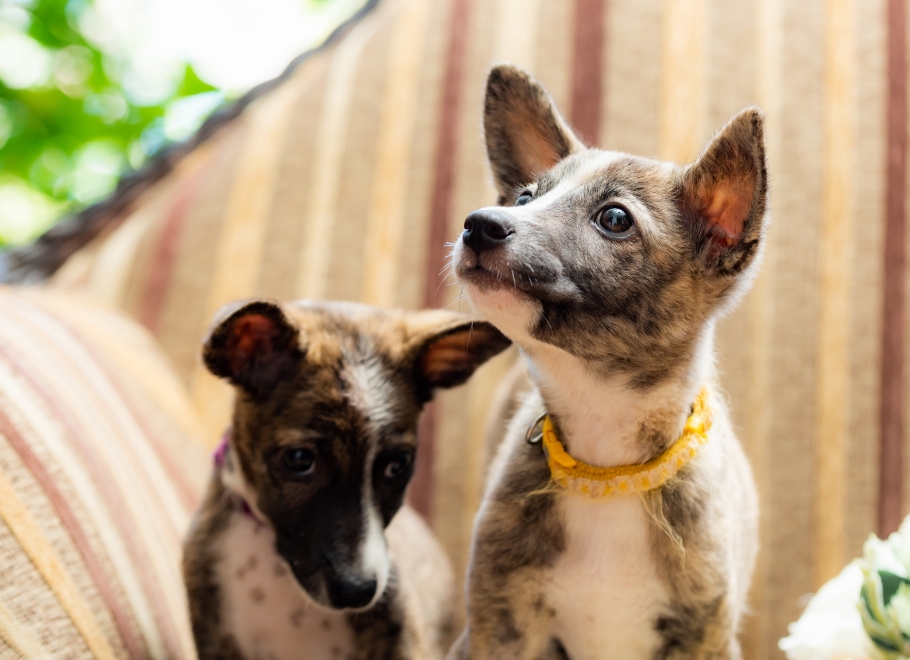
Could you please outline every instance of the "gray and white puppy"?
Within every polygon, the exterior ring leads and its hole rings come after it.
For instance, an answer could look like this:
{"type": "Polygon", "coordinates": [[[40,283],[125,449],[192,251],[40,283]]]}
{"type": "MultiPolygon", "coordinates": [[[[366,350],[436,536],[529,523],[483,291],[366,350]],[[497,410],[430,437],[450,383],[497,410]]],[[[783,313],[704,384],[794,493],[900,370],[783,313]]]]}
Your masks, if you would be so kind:
{"type": "Polygon", "coordinates": [[[475,526],[468,581],[467,626],[449,657],[477,660],[568,658],[574,659],[741,658],[737,637],[757,548],[757,499],[750,468],[732,429],[715,376],[713,337],[716,319],[737,302],[756,273],[766,228],[766,181],[762,113],[753,107],[740,112],[720,131],[693,165],[685,166],[584,147],[559,114],[547,92],[523,71],[506,65],[493,68],[487,83],[484,122],[488,152],[501,204],[470,214],[452,257],[458,281],[476,310],[520,347],[536,387],[515,416],[496,457],[475,526]],[[705,388],[714,418],[706,442],[694,458],[661,488],[597,499],[555,485],[542,446],[526,442],[526,433],[546,411],[571,457],[599,467],[635,466],[661,456],[680,438],[696,397],[705,388]]]}
{"type": "Polygon", "coordinates": [[[262,660],[429,660],[443,657],[452,623],[452,574],[446,557],[419,515],[402,503],[415,461],[417,415],[436,389],[463,384],[478,366],[510,344],[494,327],[447,311],[406,312],[381,310],[350,303],[278,303],[255,301],[225,307],[216,319],[202,353],[208,370],[236,386],[232,428],[217,453],[211,484],[184,548],[184,574],[199,659],[262,660]]]}

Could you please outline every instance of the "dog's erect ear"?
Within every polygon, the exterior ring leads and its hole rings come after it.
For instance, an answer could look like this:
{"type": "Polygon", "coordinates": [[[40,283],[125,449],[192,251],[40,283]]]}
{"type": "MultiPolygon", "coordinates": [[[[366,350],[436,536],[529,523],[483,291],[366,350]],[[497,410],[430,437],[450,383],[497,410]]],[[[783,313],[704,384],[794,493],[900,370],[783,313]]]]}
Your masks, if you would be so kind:
{"type": "Polygon", "coordinates": [[[242,303],[234,303],[222,308],[216,315],[211,331],[204,344],[203,359],[206,366],[215,375],[225,379],[242,388],[256,400],[261,400],[269,395],[281,379],[290,373],[303,356],[298,329],[278,304],[265,301],[255,301],[242,303]]]}
{"type": "Polygon", "coordinates": [[[763,221],[766,207],[767,185],[763,131],[763,114],[758,108],[747,108],[735,116],[714,138],[699,159],[684,172],[681,189],[681,202],[684,220],[693,239],[697,255],[708,271],[721,275],[734,275],[744,270],[752,261],[760,245],[764,230],[763,221]]]}
{"type": "Polygon", "coordinates": [[[510,346],[512,342],[492,325],[483,321],[469,319],[460,315],[441,311],[417,312],[413,324],[420,326],[412,348],[414,363],[414,377],[426,401],[431,398],[433,390],[437,388],[450,388],[466,382],[478,367],[510,346]]]}
{"type": "Polygon", "coordinates": [[[510,199],[518,187],[532,182],[539,175],[548,170],[565,157],[584,148],[557,110],[547,91],[524,71],[510,65],[499,65],[492,69],[488,77],[484,110],[484,126],[487,149],[501,204],[510,199]]]}

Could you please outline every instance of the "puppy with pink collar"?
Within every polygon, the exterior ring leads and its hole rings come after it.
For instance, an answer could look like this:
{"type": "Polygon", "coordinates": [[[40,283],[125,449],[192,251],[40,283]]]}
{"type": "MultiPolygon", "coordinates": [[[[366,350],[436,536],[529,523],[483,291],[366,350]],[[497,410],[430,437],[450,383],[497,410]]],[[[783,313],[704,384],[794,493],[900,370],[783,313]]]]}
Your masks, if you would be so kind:
{"type": "Polygon", "coordinates": [[[185,546],[184,569],[193,629],[200,659],[336,660],[441,659],[452,627],[452,573],[446,557],[419,516],[402,502],[416,460],[418,414],[435,390],[464,383],[478,366],[510,344],[493,326],[445,311],[412,312],[384,311],[349,303],[278,303],[257,301],[227,306],[218,314],[202,354],[208,370],[236,386],[232,428],[215,454],[213,478],[185,546]]]}

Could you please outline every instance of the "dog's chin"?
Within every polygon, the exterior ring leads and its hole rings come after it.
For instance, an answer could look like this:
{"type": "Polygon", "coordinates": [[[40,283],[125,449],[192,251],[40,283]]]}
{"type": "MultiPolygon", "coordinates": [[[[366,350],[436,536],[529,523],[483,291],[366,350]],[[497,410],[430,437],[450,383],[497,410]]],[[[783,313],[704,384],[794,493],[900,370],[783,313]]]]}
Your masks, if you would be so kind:
{"type": "Polygon", "coordinates": [[[288,562],[295,581],[301,593],[308,602],[327,612],[362,612],[370,609],[379,601],[383,594],[386,586],[385,581],[380,585],[371,601],[366,605],[359,607],[338,607],[331,602],[325,578],[317,574],[307,574],[295,567],[295,562],[288,562]]]}
{"type": "Polygon", "coordinates": [[[313,575],[304,574],[300,569],[298,569],[294,562],[286,560],[290,568],[297,586],[307,601],[323,609],[331,611],[338,611],[331,604],[328,597],[328,592],[325,581],[313,575]]]}
{"type": "Polygon", "coordinates": [[[492,273],[481,268],[476,268],[468,273],[458,275],[464,293],[475,310],[485,319],[494,325],[508,337],[517,343],[526,337],[533,321],[540,314],[540,302],[513,286],[511,282],[507,283],[501,281],[492,273]]]}

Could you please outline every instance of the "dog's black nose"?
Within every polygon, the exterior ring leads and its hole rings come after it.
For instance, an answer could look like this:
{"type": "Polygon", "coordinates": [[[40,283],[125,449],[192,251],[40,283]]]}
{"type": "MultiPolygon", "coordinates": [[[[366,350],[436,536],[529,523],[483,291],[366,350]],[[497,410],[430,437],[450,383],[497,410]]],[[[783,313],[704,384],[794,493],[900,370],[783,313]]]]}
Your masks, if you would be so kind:
{"type": "Polygon", "coordinates": [[[506,213],[493,209],[481,209],[470,214],[465,220],[462,238],[465,244],[478,252],[492,249],[504,243],[514,232],[512,222],[506,213]]]}
{"type": "Polygon", "coordinates": [[[332,606],[339,609],[348,608],[360,608],[368,606],[376,594],[377,586],[377,580],[365,580],[343,579],[339,578],[328,582],[328,594],[332,606]]]}

